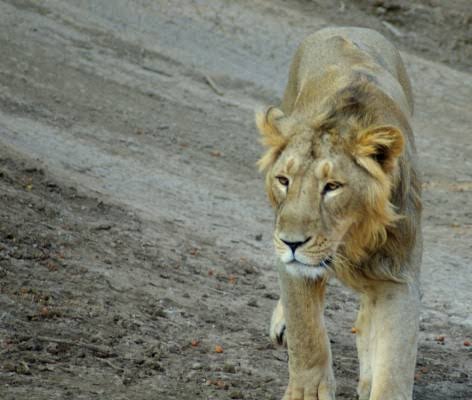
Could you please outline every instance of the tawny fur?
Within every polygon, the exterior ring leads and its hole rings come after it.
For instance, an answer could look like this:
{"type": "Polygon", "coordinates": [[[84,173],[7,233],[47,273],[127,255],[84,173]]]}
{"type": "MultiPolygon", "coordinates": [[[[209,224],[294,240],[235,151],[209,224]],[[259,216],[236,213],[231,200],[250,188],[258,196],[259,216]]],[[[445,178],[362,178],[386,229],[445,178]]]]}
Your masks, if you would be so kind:
{"type": "MultiPolygon", "coordinates": [[[[282,303],[277,307],[272,320],[271,335],[276,338],[286,318],[286,334],[290,357],[290,380],[285,399],[292,399],[296,391],[318,391],[319,399],[332,399],[334,395],[334,381],[330,365],[329,343],[321,316],[309,315],[310,310],[322,313],[324,287],[328,278],[333,275],[360,292],[365,297],[358,322],[363,325],[363,332],[358,341],[361,375],[358,391],[361,398],[382,399],[411,398],[412,374],[416,352],[418,301],[418,279],[421,256],[421,238],[420,225],[421,203],[414,142],[410,121],[413,105],[410,84],[400,57],[394,47],[376,32],[358,28],[334,28],[322,30],[308,37],[298,49],[291,66],[288,84],[280,108],[273,107],[255,116],[266,152],[258,163],[260,170],[266,172],[266,192],[276,212],[274,239],[276,251],[283,263],[279,267],[282,291],[282,303]],[[399,325],[392,330],[399,333],[404,329],[412,344],[401,349],[396,338],[387,335],[382,339],[370,337],[370,330],[379,329],[378,324],[386,324],[387,310],[393,313],[390,319],[399,325]],[[377,341],[376,347],[385,351],[386,362],[378,352],[374,356],[368,351],[370,341],[377,341]],[[308,355],[299,355],[302,347],[307,352],[329,355],[322,362],[308,355]],[[393,368],[401,367],[400,378],[389,378],[389,356],[393,368]],[[315,283],[310,290],[305,289],[310,276],[315,283]],[[315,335],[319,340],[307,340],[306,336],[315,335]],[[296,250],[286,244],[297,242],[296,250]],[[393,348],[398,354],[388,353],[393,348]]],[[[308,397],[297,392],[301,399],[308,397]]]]}

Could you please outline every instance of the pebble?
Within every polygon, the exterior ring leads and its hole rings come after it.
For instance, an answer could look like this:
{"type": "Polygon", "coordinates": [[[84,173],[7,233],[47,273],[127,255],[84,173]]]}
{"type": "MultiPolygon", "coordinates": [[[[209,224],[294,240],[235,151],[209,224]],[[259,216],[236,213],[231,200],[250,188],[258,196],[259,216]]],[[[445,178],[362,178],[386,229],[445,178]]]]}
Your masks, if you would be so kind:
{"type": "Polygon", "coordinates": [[[244,396],[242,392],[238,390],[237,390],[230,392],[230,398],[233,399],[244,399],[244,396]]]}
{"type": "Polygon", "coordinates": [[[223,371],[227,373],[236,373],[236,368],[233,364],[227,363],[226,363],[223,368],[223,371]]]}
{"type": "Polygon", "coordinates": [[[193,363],[191,367],[192,370],[199,370],[203,368],[203,365],[201,363],[195,362],[197,363],[193,363]]]}
{"type": "Polygon", "coordinates": [[[248,306],[254,307],[258,307],[258,304],[256,299],[250,299],[247,303],[248,306]]]}

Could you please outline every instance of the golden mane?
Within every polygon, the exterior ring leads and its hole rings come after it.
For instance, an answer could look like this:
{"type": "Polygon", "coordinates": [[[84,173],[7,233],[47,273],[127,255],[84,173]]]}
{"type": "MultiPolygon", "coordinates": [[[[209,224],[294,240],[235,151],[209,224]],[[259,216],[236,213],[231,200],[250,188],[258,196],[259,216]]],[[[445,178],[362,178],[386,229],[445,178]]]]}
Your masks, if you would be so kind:
{"type": "MultiPolygon", "coordinates": [[[[366,132],[371,132],[380,123],[379,96],[393,108],[397,108],[394,102],[378,89],[373,78],[367,74],[355,73],[352,83],[341,89],[331,98],[324,103],[312,125],[315,130],[330,130],[341,136],[344,132],[355,135],[355,139],[347,138],[347,153],[353,155],[357,163],[372,175],[375,179],[367,189],[365,212],[359,222],[351,228],[343,250],[345,255],[339,263],[335,264],[337,273],[354,284],[360,274],[368,278],[402,282],[411,278],[407,259],[415,245],[416,229],[419,224],[417,216],[421,210],[421,185],[414,166],[407,162],[405,157],[401,154],[406,143],[404,136],[411,137],[411,127],[404,118],[401,122],[403,132],[401,139],[392,144],[392,135],[376,136],[375,144],[370,142],[366,132]],[[396,157],[384,158],[387,147],[396,157]],[[396,159],[395,165],[388,161],[396,159]]],[[[412,151],[407,146],[404,151],[412,151]]]]}
{"type": "MultiPolygon", "coordinates": [[[[392,125],[382,125],[382,115],[378,105],[388,101],[393,109],[398,106],[376,86],[375,78],[365,73],[353,72],[347,84],[314,108],[308,124],[314,135],[319,135],[319,132],[327,132],[343,143],[344,152],[351,155],[357,164],[375,178],[365,190],[365,206],[362,214],[348,232],[343,246],[334,265],[337,274],[354,283],[359,274],[374,279],[388,280],[400,282],[408,279],[407,258],[414,245],[417,221],[411,221],[421,208],[420,197],[420,185],[414,167],[406,162],[405,157],[401,153],[409,150],[404,136],[410,137],[411,128],[406,120],[401,121],[402,132],[392,125]],[[372,262],[373,257],[388,260],[384,262],[372,262]]],[[[286,121],[293,117],[285,117],[281,110],[271,106],[266,113],[257,113],[256,118],[257,125],[262,135],[262,142],[268,149],[258,163],[260,170],[264,171],[274,164],[287,145],[293,133],[286,130],[287,126],[292,127],[297,123],[286,121]]],[[[268,190],[269,199],[273,205],[275,201],[272,193],[268,190]]],[[[304,119],[299,115],[295,115],[295,119],[304,119]]],[[[268,180],[266,187],[271,187],[268,180]]]]}

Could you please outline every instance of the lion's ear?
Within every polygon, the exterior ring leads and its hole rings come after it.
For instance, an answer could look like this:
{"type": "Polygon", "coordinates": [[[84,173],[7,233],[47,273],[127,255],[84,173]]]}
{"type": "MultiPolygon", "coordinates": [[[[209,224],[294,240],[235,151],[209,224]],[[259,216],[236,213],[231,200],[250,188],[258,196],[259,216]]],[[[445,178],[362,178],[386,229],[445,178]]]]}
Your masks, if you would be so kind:
{"type": "Polygon", "coordinates": [[[256,124],[259,131],[262,136],[263,144],[268,147],[279,144],[283,137],[281,130],[281,123],[285,116],[283,112],[279,109],[271,105],[266,111],[258,112],[256,114],[256,124]]]}
{"type": "Polygon", "coordinates": [[[354,150],[354,156],[357,158],[364,158],[369,157],[378,163],[384,171],[388,173],[392,171],[396,163],[397,159],[402,153],[404,146],[404,137],[401,131],[397,127],[385,125],[366,129],[359,132],[356,136],[354,150]]]}
{"type": "Polygon", "coordinates": [[[284,113],[279,109],[271,105],[265,112],[256,112],[256,125],[262,137],[261,141],[264,146],[268,148],[266,153],[264,155],[258,162],[259,169],[262,171],[266,170],[276,159],[287,143],[287,140],[282,133],[281,125],[285,119],[284,113]]]}

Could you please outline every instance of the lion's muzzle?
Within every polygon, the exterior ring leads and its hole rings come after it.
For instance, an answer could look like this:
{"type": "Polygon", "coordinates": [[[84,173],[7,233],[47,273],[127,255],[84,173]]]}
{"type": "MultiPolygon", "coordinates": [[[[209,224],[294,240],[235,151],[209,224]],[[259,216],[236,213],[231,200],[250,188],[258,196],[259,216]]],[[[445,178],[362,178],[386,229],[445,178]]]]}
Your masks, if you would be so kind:
{"type": "Polygon", "coordinates": [[[293,254],[295,254],[296,249],[301,246],[308,242],[311,238],[310,237],[303,241],[300,241],[292,242],[281,239],[292,251],[293,254]]]}

